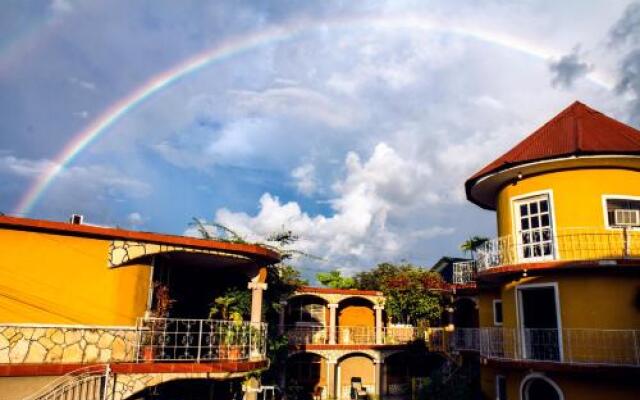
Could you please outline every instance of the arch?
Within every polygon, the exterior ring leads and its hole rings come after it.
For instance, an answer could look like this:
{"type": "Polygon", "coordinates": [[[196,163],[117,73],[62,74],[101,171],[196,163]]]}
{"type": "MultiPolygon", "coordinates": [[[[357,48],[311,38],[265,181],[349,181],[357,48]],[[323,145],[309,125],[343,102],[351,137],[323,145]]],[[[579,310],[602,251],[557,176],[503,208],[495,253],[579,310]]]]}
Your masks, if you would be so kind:
{"type": "Polygon", "coordinates": [[[327,380],[328,370],[324,355],[314,352],[298,352],[287,358],[284,373],[285,385],[291,393],[293,397],[300,399],[312,399],[316,393],[321,393],[327,390],[327,380]]]}
{"type": "Polygon", "coordinates": [[[530,397],[530,391],[533,384],[539,384],[541,383],[547,386],[541,386],[537,389],[544,390],[553,390],[557,396],[557,400],[564,400],[564,395],[560,387],[552,380],[545,375],[540,373],[531,373],[526,376],[523,379],[520,386],[520,396],[521,400],[552,400],[548,396],[542,397],[530,397]]]}
{"type": "Polygon", "coordinates": [[[325,303],[329,303],[329,300],[325,297],[319,294],[313,293],[296,292],[288,297],[287,301],[289,302],[289,301],[303,297],[313,297],[325,303]]]}
{"type": "Polygon", "coordinates": [[[456,299],[453,303],[454,308],[453,317],[453,322],[454,326],[462,328],[472,328],[478,326],[479,318],[477,301],[470,297],[463,297],[456,299]]]}
{"type": "Polygon", "coordinates": [[[373,306],[374,306],[378,305],[374,299],[369,296],[356,294],[352,294],[354,295],[347,295],[340,298],[336,303],[340,304],[346,300],[347,300],[355,298],[362,299],[368,302],[373,306]]]}
{"type": "Polygon", "coordinates": [[[373,355],[363,351],[354,351],[343,355],[339,358],[337,363],[336,386],[339,399],[350,399],[351,389],[354,382],[359,382],[368,394],[376,394],[376,383],[378,378],[376,375],[376,369],[377,358],[373,355]]]}
{"type": "Polygon", "coordinates": [[[328,358],[327,355],[320,351],[313,350],[307,349],[300,349],[302,350],[289,351],[287,358],[287,360],[294,357],[299,356],[303,354],[312,354],[326,360],[328,358]]]}

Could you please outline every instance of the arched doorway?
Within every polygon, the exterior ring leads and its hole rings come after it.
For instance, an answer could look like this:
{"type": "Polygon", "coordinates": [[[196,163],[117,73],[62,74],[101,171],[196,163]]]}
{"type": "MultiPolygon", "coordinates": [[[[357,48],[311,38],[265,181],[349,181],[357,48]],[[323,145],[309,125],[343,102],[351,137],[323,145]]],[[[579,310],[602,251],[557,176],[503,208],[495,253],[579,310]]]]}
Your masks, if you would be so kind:
{"type": "Polygon", "coordinates": [[[457,300],[454,303],[453,323],[455,327],[460,328],[472,328],[478,326],[478,310],[476,307],[476,303],[470,298],[465,297],[457,300]]]}
{"type": "Polygon", "coordinates": [[[321,394],[326,391],[326,364],[321,356],[313,353],[299,353],[288,358],[286,364],[286,386],[288,394],[292,397],[300,400],[313,398],[314,394],[321,394]]]}
{"type": "Polygon", "coordinates": [[[372,358],[366,354],[360,353],[351,353],[341,358],[338,362],[337,384],[338,400],[345,400],[350,399],[352,382],[360,382],[362,386],[368,394],[375,394],[376,383],[375,366],[372,358]]]}
{"type": "Polygon", "coordinates": [[[372,302],[366,299],[357,297],[351,297],[340,301],[338,311],[338,324],[337,338],[339,343],[344,344],[364,344],[375,343],[375,317],[372,302]]]}
{"type": "Polygon", "coordinates": [[[242,398],[242,379],[216,381],[211,379],[181,379],[163,383],[149,387],[127,398],[127,400],[233,400],[242,398]]]}
{"type": "Polygon", "coordinates": [[[531,375],[525,378],[521,386],[522,400],[564,400],[563,394],[559,386],[554,382],[548,378],[542,375],[534,374],[536,375],[531,375]]]}

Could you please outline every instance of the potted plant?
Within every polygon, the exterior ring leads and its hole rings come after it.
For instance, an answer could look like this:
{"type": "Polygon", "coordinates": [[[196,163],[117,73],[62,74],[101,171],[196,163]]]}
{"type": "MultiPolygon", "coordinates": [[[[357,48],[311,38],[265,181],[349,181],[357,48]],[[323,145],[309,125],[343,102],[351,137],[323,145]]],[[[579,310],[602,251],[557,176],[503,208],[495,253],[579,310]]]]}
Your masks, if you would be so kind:
{"type": "Polygon", "coordinates": [[[171,299],[169,287],[165,284],[157,282],[154,283],[154,306],[150,313],[149,318],[146,322],[146,327],[149,331],[144,334],[142,338],[142,357],[145,362],[153,362],[155,359],[155,352],[158,341],[156,332],[163,331],[166,323],[164,319],[168,317],[175,300],[171,299]]]}

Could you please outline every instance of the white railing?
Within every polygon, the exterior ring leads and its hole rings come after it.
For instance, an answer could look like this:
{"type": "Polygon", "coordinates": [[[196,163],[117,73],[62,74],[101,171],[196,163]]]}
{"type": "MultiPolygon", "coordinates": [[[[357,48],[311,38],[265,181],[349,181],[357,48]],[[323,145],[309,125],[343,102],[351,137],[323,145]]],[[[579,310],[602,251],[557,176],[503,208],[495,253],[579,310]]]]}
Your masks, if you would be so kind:
{"type": "Polygon", "coordinates": [[[579,227],[552,230],[551,228],[541,228],[535,231],[515,236],[509,235],[489,240],[476,251],[477,257],[477,269],[482,271],[501,266],[552,260],[573,260],[577,261],[590,260],[632,258],[640,258],[640,231],[625,229],[614,229],[579,227]]]}
{"type": "Polygon", "coordinates": [[[75,370],[56,379],[22,400],[106,400],[108,392],[108,382],[110,375],[110,370],[108,365],[93,365],[75,370]]]}
{"type": "Polygon", "coordinates": [[[290,326],[286,327],[286,334],[288,338],[289,344],[297,345],[314,344],[327,344],[329,335],[328,328],[323,326],[297,326],[290,326]]]}
{"type": "MultiPolygon", "coordinates": [[[[350,345],[365,344],[369,345],[382,344],[389,345],[409,343],[417,339],[417,331],[415,327],[402,325],[393,325],[381,328],[381,334],[379,343],[376,339],[376,328],[367,326],[341,326],[336,328],[336,344],[350,345]]],[[[311,344],[329,344],[329,340],[330,336],[328,327],[320,326],[289,326],[286,332],[290,344],[298,345],[311,344]]]]}
{"type": "Polygon", "coordinates": [[[520,330],[509,328],[458,328],[450,336],[448,344],[451,350],[468,351],[478,351],[483,356],[487,358],[520,361],[539,361],[557,363],[595,365],[615,365],[640,367],[640,330],[566,329],[528,329],[520,330]]]}
{"type": "Polygon", "coordinates": [[[22,324],[0,324],[0,364],[96,364],[138,362],[174,361],[206,362],[220,360],[266,360],[267,324],[259,323],[188,319],[140,318],[135,327],[110,327],[22,324]]]}
{"type": "Polygon", "coordinates": [[[148,362],[159,361],[182,361],[203,362],[221,360],[237,360],[264,359],[266,355],[267,330],[265,323],[258,323],[195,319],[179,319],[145,318],[138,321],[139,333],[139,339],[137,343],[138,353],[138,361],[148,362]]]}
{"type": "Polygon", "coordinates": [[[476,277],[477,268],[475,259],[474,260],[467,261],[455,262],[453,264],[453,284],[466,284],[474,282],[476,277]]]}

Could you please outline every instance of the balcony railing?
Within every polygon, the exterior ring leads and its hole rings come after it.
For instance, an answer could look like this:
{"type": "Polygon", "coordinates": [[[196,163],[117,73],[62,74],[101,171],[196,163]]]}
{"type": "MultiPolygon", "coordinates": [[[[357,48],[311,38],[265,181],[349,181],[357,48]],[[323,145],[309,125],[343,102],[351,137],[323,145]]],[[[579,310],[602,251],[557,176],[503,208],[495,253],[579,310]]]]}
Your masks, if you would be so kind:
{"type": "MultiPolygon", "coordinates": [[[[376,342],[376,328],[364,326],[342,326],[336,328],[336,344],[349,345],[356,345],[360,344],[367,345],[383,344],[388,345],[409,343],[417,339],[417,332],[416,327],[400,325],[395,325],[381,328],[380,344],[376,342]]],[[[287,330],[287,334],[290,344],[300,345],[305,344],[329,344],[330,335],[328,327],[320,326],[290,326],[287,330]]]]}
{"type": "Polygon", "coordinates": [[[0,324],[0,364],[43,363],[63,363],[86,364],[128,362],[209,362],[223,360],[264,360],[266,356],[267,329],[265,324],[210,320],[146,318],[138,320],[136,327],[97,327],[85,326],[0,324]]]}
{"type": "Polygon", "coordinates": [[[574,261],[612,259],[640,257],[640,231],[627,229],[583,228],[568,228],[552,230],[551,228],[541,228],[530,232],[522,233],[517,236],[509,235],[490,240],[477,250],[477,269],[482,271],[506,265],[554,260],[570,260],[574,261]]]}
{"type": "Polygon", "coordinates": [[[521,330],[506,328],[459,328],[452,333],[449,339],[449,345],[451,349],[462,351],[476,351],[486,358],[517,361],[537,361],[584,365],[612,365],[640,367],[640,330],[563,329],[527,329],[521,330]]]}
{"type": "Polygon", "coordinates": [[[474,260],[469,260],[471,261],[453,262],[453,283],[461,285],[467,284],[475,282],[477,270],[476,261],[474,260]]]}

